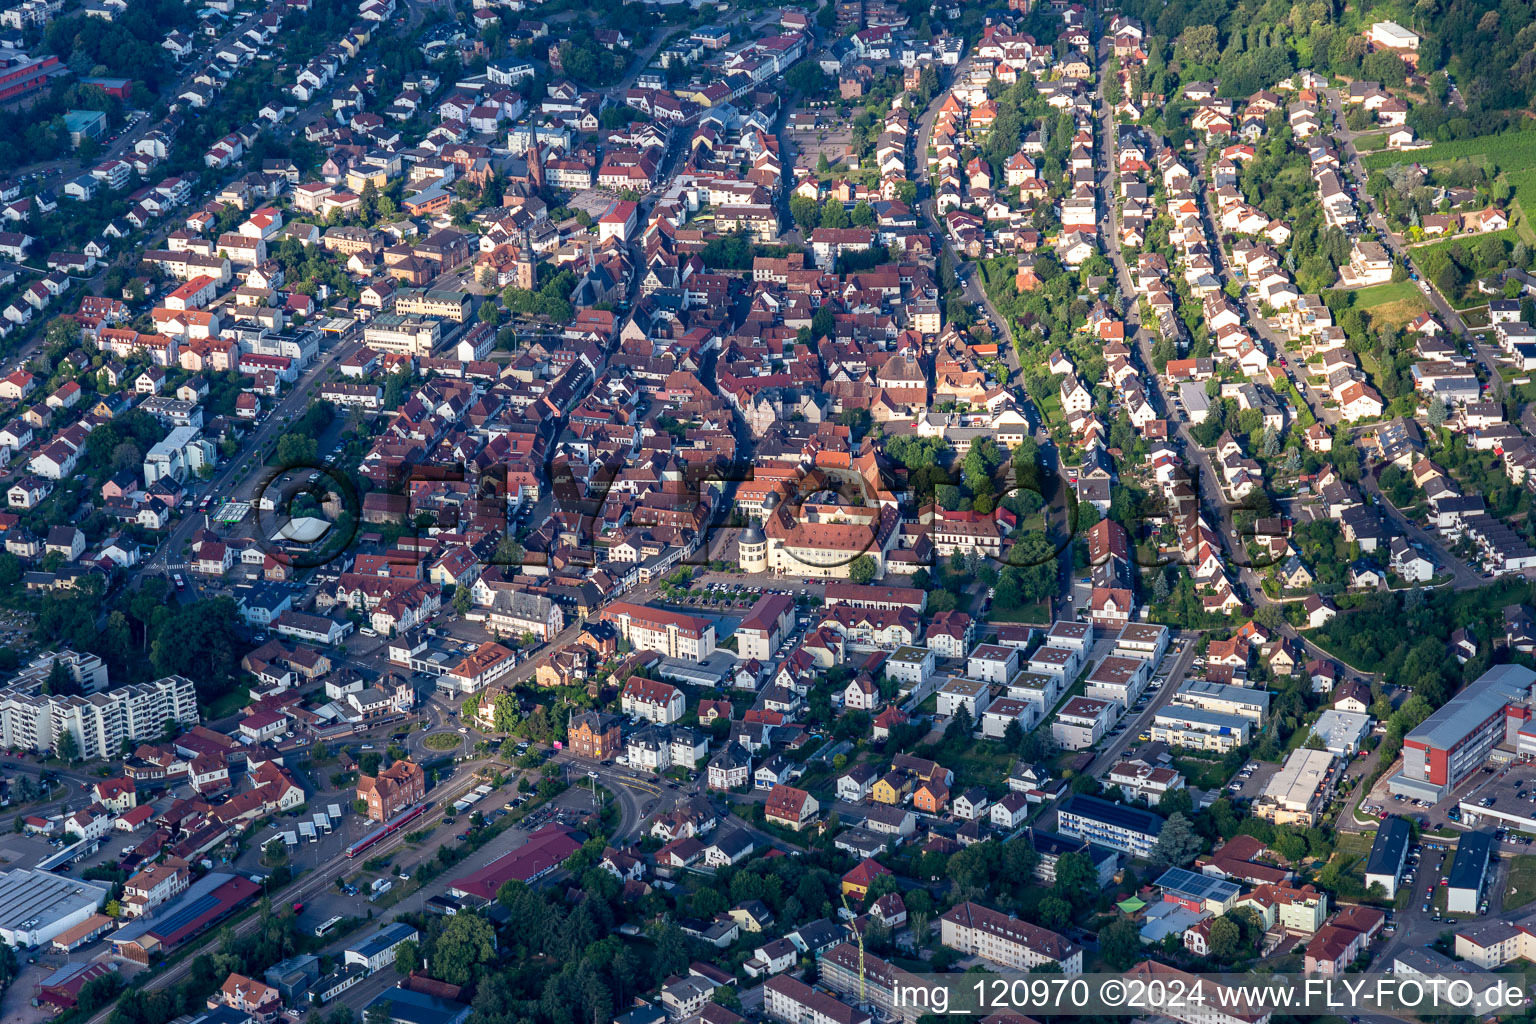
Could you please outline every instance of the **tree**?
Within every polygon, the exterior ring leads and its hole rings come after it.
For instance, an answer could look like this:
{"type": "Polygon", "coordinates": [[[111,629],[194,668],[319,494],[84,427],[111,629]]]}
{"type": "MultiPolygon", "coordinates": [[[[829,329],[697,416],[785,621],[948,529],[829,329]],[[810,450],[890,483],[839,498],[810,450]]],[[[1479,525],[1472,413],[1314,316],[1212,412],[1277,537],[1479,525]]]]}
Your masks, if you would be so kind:
{"type": "Polygon", "coordinates": [[[466,615],[471,606],[471,592],[469,586],[461,585],[455,590],[452,600],[452,607],[456,615],[462,618],[466,615]]]}
{"type": "Polygon", "coordinates": [[[1175,813],[1165,821],[1149,859],[1158,866],[1182,866],[1194,858],[1201,851],[1202,841],[1185,815],[1181,813],[1175,813]]]}
{"type": "Polygon", "coordinates": [[[1242,952],[1240,927],[1234,921],[1222,916],[1211,923],[1209,935],[1209,944],[1211,955],[1221,961],[1230,962],[1239,958],[1242,952]]]}
{"type": "Polygon", "coordinates": [[[480,966],[491,962],[495,955],[495,932],[489,922],[475,914],[461,913],[452,916],[437,941],[433,961],[434,973],[443,980],[453,985],[467,985],[475,982],[480,966]]]}
{"type": "Polygon", "coordinates": [[[59,740],[56,749],[57,756],[64,761],[72,763],[79,759],[80,755],[79,743],[72,731],[65,730],[59,740]]]}
{"type": "Polygon", "coordinates": [[[835,329],[835,315],[832,306],[823,304],[816,309],[811,326],[814,338],[831,337],[835,329]]]}
{"type": "Polygon", "coordinates": [[[816,200],[795,193],[789,200],[789,209],[792,218],[802,234],[808,234],[820,225],[820,205],[816,200]]]}
{"type": "Polygon", "coordinates": [[[1070,923],[1072,910],[1071,904],[1057,896],[1045,896],[1037,906],[1037,922],[1047,928],[1058,931],[1070,923]]]}
{"type": "Polygon", "coordinates": [[[394,966],[397,974],[404,977],[421,968],[421,959],[419,945],[415,940],[406,940],[397,945],[394,966]]]}
{"type": "Polygon", "coordinates": [[[1073,851],[1062,855],[1057,859],[1054,893],[1068,902],[1075,908],[1085,907],[1096,895],[1099,888],[1098,872],[1089,855],[1080,851],[1073,851]]]}
{"type": "Polygon", "coordinates": [[[873,557],[867,554],[863,554],[854,559],[849,568],[849,577],[852,583],[863,585],[869,583],[874,579],[878,569],[878,565],[873,557]]]}
{"type": "Polygon", "coordinates": [[[1109,965],[1117,970],[1126,970],[1141,957],[1141,943],[1139,930],[1133,922],[1123,917],[1113,921],[1100,931],[1100,955],[1109,965]]]}
{"type": "Polygon", "coordinates": [[[364,1010],[364,1024],[391,1024],[393,1018],[391,1009],[392,1001],[385,999],[374,1001],[364,1010]]]}

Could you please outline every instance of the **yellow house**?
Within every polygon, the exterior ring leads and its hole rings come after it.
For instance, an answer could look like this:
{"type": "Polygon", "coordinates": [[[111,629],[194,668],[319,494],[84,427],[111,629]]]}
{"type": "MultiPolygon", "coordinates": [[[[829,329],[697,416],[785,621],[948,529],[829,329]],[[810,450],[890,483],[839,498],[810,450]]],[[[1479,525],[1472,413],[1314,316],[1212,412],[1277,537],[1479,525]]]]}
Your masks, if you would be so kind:
{"type": "Polygon", "coordinates": [[[388,176],[384,169],[370,166],[362,166],[349,169],[346,176],[347,188],[355,192],[361,193],[368,183],[372,183],[377,189],[384,189],[388,183],[388,176]]]}
{"type": "Polygon", "coordinates": [[[899,805],[904,801],[910,792],[913,780],[905,772],[892,771],[875,783],[871,790],[870,796],[875,802],[891,805],[899,805]]]}

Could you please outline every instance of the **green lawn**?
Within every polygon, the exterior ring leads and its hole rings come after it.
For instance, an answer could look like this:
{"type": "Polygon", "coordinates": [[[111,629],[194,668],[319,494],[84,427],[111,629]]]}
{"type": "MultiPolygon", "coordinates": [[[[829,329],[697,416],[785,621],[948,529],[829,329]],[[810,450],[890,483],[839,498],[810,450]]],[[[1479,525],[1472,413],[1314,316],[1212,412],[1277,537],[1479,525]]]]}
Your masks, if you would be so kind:
{"type": "Polygon", "coordinates": [[[1174,757],[1173,766],[1185,776],[1188,784],[1193,787],[1206,790],[1218,790],[1225,786],[1233,774],[1219,758],[1214,760],[1190,756],[1174,757]]]}
{"type": "Polygon", "coordinates": [[[1049,623],[1049,608],[1047,602],[1038,602],[1024,605],[1016,609],[1003,609],[995,607],[987,614],[990,621],[1038,625],[1049,623]]]}
{"type": "Polygon", "coordinates": [[[1376,152],[1385,148],[1387,141],[1387,132],[1380,132],[1356,136],[1353,143],[1357,151],[1363,154],[1376,152]]]}
{"type": "Polygon", "coordinates": [[[958,793],[971,786],[982,786],[994,796],[999,796],[1006,791],[1007,772],[1017,757],[1000,743],[992,741],[979,741],[969,745],[963,755],[945,764],[956,774],[954,792],[958,793]]]}
{"type": "Polygon", "coordinates": [[[1536,900],[1536,855],[1518,855],[1512,858],[1509,875],[1505,890],[1504,909],[1506,913],[1525,906],[1536,900]]]}
{"type": "Polygon", "coordinates": [[[237,713],[248,704],[250,699],[249,690],[244,687],[239,687],[214,700],[207,708],[206,715],[209,719],[219,719],[237,713]]]}
{"type": "Polygon", "coordinates": [[[1350,297],[1351,306],[1368,314],[1373,323],[1390,323],[1399,328],[1429,308],[1427,300],[1412,280],[1365,287],[1344,293],[1350,297]]]}
{"type": "Polygon", "coordinates": [[[1409,298],[1418,298],[1421,294],[1416,284],[1410,280],[1372,286],[1354,290],[1354,305],[1363,310],[1370,310],[1409,298]]]}

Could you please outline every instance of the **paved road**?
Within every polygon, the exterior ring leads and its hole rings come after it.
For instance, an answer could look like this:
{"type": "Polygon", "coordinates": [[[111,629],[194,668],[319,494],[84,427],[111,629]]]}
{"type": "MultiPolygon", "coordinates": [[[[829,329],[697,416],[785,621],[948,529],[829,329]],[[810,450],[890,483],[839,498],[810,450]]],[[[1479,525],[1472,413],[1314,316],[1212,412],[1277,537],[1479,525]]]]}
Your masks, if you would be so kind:
{"type": "MultiPolygon", "coordinates": [[[[278,907],[304,901],[333,887],[337,878],[356,867],[356,862],[339,854],[278,892],[269,894],[273,906],[278,907]]],[[[465,776],[452,790],[439,797],[434,795],[434,807],[420,819],[422,828],[440,823],[444,812],[456,800],[475,787],[479,782],[471,774],[465,776]]],[[[195,958],[195,950],[187,950],[176,964],[156,975],[137,982],[136,987],[148,990],[160,989],[179,981],[187,975],[195,958]]],[[[393,852],[405,843],[405,832],[387,838],[369,851],[371,857],[393,852]]],[[[242,936],[257,928],[265,919],[259,915],[251,915],[232,928],[235,937],[242,936]]],[[[104,1024],[113,1011],[114,1005],[109,1005],[90,1018],[87,1024],[104,1024]]]]}
{"type": "MultiPolygon", "coordinates": [[[[260,497],[255,493],[266,478],[261,467],[242,477],[246,463],[252,460],[262,462],[261,453],[267,444],[288,429],[290,421],[302,415],[312,399],[311,391],[319,386],[330,368],[360,348],[361,326],[355,326],[347,334],[333,342],[316,360],[243,443],[240,452],[216,471],[205,493],[218,495],[228,500],[246,500],[260,497]]],[[[148,575],[165,572],[170,564],[181,562],[181,552],[196,530],[203,529],[204,517],[190,508],[138,574],[135,585],[148,575]]],[[[258,516],[253,508],[252,515],[256,523],[278,525],[273,517],[281,512],[258,516]]]]}

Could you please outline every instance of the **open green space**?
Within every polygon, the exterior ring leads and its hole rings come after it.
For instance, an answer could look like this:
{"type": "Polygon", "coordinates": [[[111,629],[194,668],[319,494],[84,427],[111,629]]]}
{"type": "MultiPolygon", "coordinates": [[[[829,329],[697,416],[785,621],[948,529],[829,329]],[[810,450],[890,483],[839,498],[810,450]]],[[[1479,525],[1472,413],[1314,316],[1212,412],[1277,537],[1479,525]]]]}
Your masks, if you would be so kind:
{"type": "Polygon", "coordinates": [[[250,697],[248,687],[237,687],[236,688],[215,698],[209,705],[207,709],[207,717],[215,720],[237,713],[249,703],[250,697]]]}
{"type": "Polygon", "coordinates": [[[432,750],[439,751],[448,751],[457,749],[462,744],[462,737],[456,734],[447,732],[439,732],[427,736],[423,742],[425,746],[432,750]]]}
{"type": "Polygon", "coordinates": [[[1369,314],[1373,324],[1388,323],[1400,327],[1429,309],[1428,302],[1414,281],[1409,281],[1394,282],[1357,289],[1352,292],[1352,306],[1369,314]]]}
{"type": "Polygon", "coordinates": [[[1509,875],[1506,885],[1503,908],[1506,913],[1525,906],[1536,900],[1536,855],[1517,855],[1511,859],[1509,875]]]}
{"type": "Polygon", "coordinates": [[[1536,132],[1517,132],[1436,143],[1428,148],[1403,152],[1383,152],[1362,156],[1362,163],[1367,170],[1383,169],[1398,163],[1417,163],[1428,165],[1462,159],[1484,158],[1506,171],[1536,167],[1536,132]]]}

